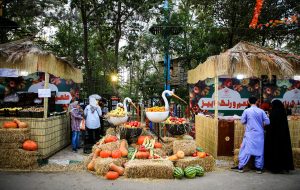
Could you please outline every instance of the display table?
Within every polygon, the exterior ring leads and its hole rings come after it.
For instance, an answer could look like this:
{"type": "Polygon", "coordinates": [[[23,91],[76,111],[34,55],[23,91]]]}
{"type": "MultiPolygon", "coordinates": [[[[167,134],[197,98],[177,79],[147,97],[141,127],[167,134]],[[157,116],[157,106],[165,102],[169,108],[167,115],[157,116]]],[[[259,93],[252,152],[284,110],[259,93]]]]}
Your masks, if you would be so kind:
{"type": "MultiPolygon", "coordinates": [[[[218,156],[233,156],[234,149],[238,149],[242,143],[244,132],[244,127],[239,120],[230,121],[226,120],[216,120],[213,118],[204,116],[200,116],[196,115],[195,118],[196,142],[197,146],[204,148],[204,150],[212,155],[216,158],[218,156]]],[[[288,120],[292,146],[294,148],[300,148],[300,120],[288,120]]]]}
{"type": "MultiPolygon", "coordinates": [[[[29,127],[30,131],[30,139],[36,141],[38,145],[38,151],[43,159],[49,157],[58,151],[70,144],[70,122],[69,115],[65,114],[63,115],[54,116],[46,118],[18,118],[19,120],[27,123],[29,127]]],[[[0,117],[0,125],[2,126],[3,122],[8,121],[12,121],[15,117],[0,117]]]]}

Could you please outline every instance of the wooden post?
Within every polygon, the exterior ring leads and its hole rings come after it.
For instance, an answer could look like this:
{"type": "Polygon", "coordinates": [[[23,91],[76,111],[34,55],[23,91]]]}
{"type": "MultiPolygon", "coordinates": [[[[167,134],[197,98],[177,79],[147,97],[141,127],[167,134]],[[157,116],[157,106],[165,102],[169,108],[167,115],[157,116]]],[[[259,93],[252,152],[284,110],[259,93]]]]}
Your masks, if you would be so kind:
{"type": "Polygon", "coordinates": [[[4,16],[3,15],[3,2],[4,1],[0,0],[0,17],[4,16]]]}
{"type": "MultiPolygon", "coordinates": [[[[44,118],[47,118],[48,112],[48,99],[46,96],[44,99],[44,118]]],[[[49,85],[49,74],[45,72],[45,78],[44,89],[47,89],[49,85]]]]}
{"type": "Polygon", "coordinates": [[[215,111],[214,109],[215,118],[214,116],[215,120],[218,120],[218,76],[215,76],[214,85],[215,89],[214,90],[214,99],[215,105],[214,103],[215,111]]]}
{"type": "Polygon", "coordinates": [[[144,123],[144,104],[143,103],[140,105],[141,109],[141,123],[144,123]]]}

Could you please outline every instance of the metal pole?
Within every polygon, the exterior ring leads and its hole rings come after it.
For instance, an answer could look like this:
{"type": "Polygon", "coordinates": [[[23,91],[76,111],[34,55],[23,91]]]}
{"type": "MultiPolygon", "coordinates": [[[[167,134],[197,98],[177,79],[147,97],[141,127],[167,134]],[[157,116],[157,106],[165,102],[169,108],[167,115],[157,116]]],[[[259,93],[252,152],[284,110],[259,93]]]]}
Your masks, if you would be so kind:
{"type": "Polygon", "coordinates": [[[164,66],[165,72],[164,70],[165,78],[165,90],[170,90],[170,63],[169,46],[169,34],[166,30],[167,26],[169,22],[169,5],[168,0],[165,0],[163,9],[164,7],[165,24],[166,26],[164,30],[165,30],[163,36],[164,34],[165,42],[165,53],[164,66]]]}

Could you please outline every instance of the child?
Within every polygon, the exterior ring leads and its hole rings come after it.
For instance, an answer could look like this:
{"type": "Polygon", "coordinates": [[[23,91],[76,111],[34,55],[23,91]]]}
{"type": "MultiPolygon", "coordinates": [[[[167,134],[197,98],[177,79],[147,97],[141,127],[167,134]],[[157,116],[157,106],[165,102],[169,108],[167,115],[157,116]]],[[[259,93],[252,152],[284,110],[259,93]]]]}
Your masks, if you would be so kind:
{"type": "Polygon", "coordinates": [[[72,137],[72,148],[73,152],[77,152],[77,148],[78,150],[80,147],[80,124],[82,119],[83,119],[80,105],[79,105],[78,101],[76,101],[71,104],[71,112],[70,110],[71,119],[72,137]]]}

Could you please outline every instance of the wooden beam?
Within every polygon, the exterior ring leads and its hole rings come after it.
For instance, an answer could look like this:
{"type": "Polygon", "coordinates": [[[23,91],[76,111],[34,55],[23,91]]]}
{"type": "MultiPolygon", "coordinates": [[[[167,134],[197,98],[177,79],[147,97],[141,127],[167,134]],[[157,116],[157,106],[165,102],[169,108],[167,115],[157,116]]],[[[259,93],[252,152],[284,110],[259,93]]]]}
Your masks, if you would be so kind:
{"type": "MultiPolygon", "coordinates": [[[[44,98],[44,118],[47,118],[48,112],[48,98],[44,98]]],[[[44,89],[47,89],[49,85],[49,74],[45,72],[45,80],[44,89]]]]}

